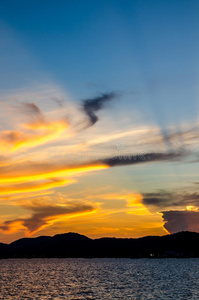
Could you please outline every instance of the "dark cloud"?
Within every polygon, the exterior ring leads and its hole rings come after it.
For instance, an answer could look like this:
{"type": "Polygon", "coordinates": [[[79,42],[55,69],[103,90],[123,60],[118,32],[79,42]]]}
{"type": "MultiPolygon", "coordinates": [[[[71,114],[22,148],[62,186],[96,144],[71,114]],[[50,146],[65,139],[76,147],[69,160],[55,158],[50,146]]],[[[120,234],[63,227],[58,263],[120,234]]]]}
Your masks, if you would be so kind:
{"type": "Polygon", "coordinates": [[[103,108],[105,103],[111,100],[116,97],[116,94],[112,92],[113,93],[105,93],[97,97],[89,99],[83,100],[83,109],[87,116],[88,116],[90,123],[90,125],[94,125],[98,120],[98,115],[97,117],[96,112],[103,108]]]}
{"type": "Polygon", "coordinates": [[[111,157],[103,160],[104,163],[111,167],[123,165],[128,165],[146,163],[158,161],[178,161],[186,155],[186,154],[187,153],[179,151],[181,152],[160,153],[148,153],[137,155],[117,156],[111,157]]]}
{"type": "Polygon", "coordinates": [[[164,228],[170,233],[174,233],[182,231],[188,231],[199,232],[199,211],[164,211],[162,216],[164,223],[165,221],[164,228]]]}
{"type": "Polygon", "coordinates": [[[149,206],[160,208],[167,207],[173,205],[175,206],[176,205],[175,200],[175,195],[172,193],[171,193],[164,191],[160,191],[156,193],[147,193],[143,194],[143,199],[142,201],[144,205],[148,207],[149,206]]]}
{"type": "Polygon", "coordinates": [[[156,210],[169,208],[170,207],[180,207],[180,206],[185,208],[187,206],[199,206],[199,194],[197,193],[191,193],[183,192],[185,193],[168,192],[164,190],[161,190],[155,193],[144,193],[143,195],[143,199],[142,201],[144,205],[150,208],[155,208],[156,210]]]}
{"type": "Polygon", "coordinates": [[[33,213],[31,217],[27,218],[20,218],[3,222],[0,226],[0,229],[4,231],[9,231],[13,224],[18,223],[18,222],[22,224],[27,229],[29,233],[32,233],[40,229],[42,226],[47,225],[50,220],[56,220],[56,217],[63,215],[73,214],[78,213],[90,212],[94,210],[95,209],[92,205],[88,204],[74,203],[72,204],[68,204],[64,206],[39,206],[23,207],[32,211],[33,213]]]}

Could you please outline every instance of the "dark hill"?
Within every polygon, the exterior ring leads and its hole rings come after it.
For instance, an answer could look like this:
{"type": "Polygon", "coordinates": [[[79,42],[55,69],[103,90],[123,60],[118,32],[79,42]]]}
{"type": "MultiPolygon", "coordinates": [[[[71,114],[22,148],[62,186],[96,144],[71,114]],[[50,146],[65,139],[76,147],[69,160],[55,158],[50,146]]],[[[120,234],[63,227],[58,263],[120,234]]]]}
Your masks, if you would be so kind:
{"type": "Polygon", "coordinates": [[[91,239],[83,235],[75,233],[58,234],[52,237],[48,236],[42,236],[35,238],[22,238],[10,244],[6,244],[0,243],[0,258],[16,258],[47,257],[130,257],[134,258],[149,257],[153,258],[158,257],[162,258],[167,257],[199,257],[199,233],[189,232],[178,232],[180,233],[162,236],[149,236],[137,239],[133,238],[109,238],[91,239]]]}
{"type": "Polygon", "coordinates": [[[62,241],[62,240],[69,241],[87,241],[91,240],[91,239],[83,235],[76,233],[69,232],[69,233],[62,234],[58,234],[53,237],[54,239],[62,241]]]}

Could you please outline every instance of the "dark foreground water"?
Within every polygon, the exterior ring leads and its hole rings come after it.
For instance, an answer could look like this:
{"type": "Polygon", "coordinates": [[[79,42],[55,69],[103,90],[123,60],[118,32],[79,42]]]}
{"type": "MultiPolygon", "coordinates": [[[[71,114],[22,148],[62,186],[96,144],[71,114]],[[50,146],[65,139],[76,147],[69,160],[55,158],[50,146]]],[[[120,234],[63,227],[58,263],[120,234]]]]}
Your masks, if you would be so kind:
{"type": "Polygon", "coordinates": [[[11,259],[9,260],[0,260],[0,299],[6,300],[13,299],[37,299],[41,300],[46,299],[125,299],[175,299],[199,299],[199,259],[98,259],[11,259]]]}

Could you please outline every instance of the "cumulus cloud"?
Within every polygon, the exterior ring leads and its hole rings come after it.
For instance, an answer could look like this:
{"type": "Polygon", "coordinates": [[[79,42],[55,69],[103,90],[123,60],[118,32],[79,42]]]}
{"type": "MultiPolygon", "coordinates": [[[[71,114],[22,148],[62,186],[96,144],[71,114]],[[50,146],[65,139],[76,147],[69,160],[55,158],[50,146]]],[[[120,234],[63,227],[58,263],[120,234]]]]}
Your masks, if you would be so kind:
{"type": "Polygon", "coordinates": [[[164,227],[169,233],[174,233],[182,231],[188,231],[199,232],[199,211],[163,211],[162,214],[163,221],[165,222],[164,227]]]}
{"type": "Polygon", "coordinates": [[[89,119],[90,124],[91,126],[95,124],[98,120],[98,115],[97,117],[96,112],[103,108],[106,102],[110,101],[111,100],[116,97],[116,94],[112,92],[113,93],[105,93],[97,97],[83,100],[83,104],[82,104],[84,112],[85,112],[89,119]]]}

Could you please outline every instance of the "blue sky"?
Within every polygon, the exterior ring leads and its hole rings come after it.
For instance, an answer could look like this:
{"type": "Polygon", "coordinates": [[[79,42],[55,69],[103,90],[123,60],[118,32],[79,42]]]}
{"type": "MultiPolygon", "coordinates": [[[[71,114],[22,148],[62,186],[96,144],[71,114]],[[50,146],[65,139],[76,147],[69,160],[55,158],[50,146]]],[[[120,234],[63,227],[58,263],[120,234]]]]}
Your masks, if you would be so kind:
{"type": "Polygon", "coordinates": [[[23,86],[25,82],[36,82],[42,73],[42,80],[52,80],[57,82],[73,96],[74,100],[79,100],[97,92],[115,90],[124,95],[123,100],[128,109],[138,109],[149,119],[156,119],[160,126],[164,126],[170,123],[179,123],[183,120],[197,119],[197,99],[199,42],[198,41],[199,15],[198,1],[59,1],[58,5],[55,1],[3,1],[1,5],[1,22],[3,30],[3,41],[5,45],[1,51],[1,56],[5,80],[4,87],[10,78],[9,88],[23,86]],[[11,37],[12,41],[5,40],[8,33],[11,37]],[[187,101],[193,105],[187,106],[187,101]]]}
{"type": "MultiPolygon", "coordinates": [[[[55,189],[60,193],[89,190],[92,195],[97,189],[112,192],[123,193],[128,196],[131,192],[144,194],[146,198],[149,192],[157,193],[156,197],[168,197],[156,191],[165,190],[175,192],[175,198],[179,198],[179,191],[197,193],[198,113],[199,55],[199,1],[137,1],[101,0],[31,1],[9,1],[0,2],[0,29],[1,37],[0,56],[1,72],[0,77],[1,103],[0,140],[5,148],[2,152],[2,157],[17,163],[21,160],[27,162],[50,158],[58,164],[71,149],[76,149],[76,158],[81,159],[78,154],[97,155],[102,154],[111,156],[131,153],[170,153],[183,151],[188,154],[171,159],[165,156],[158,161],[130,166],[125,165],[103,171],[91,176],[82,176],[76,185],[64,186],[55,189]],[[92,126],[84,127],[86,117],[83,110],[83,101],[111,92],[116,96],[96,113],[100,120],[92,126]],[[30,132],[34,146],[29,143],[30,124],[26,117],[36,112],[38,118],[50,119],[45,125],[46,136],[42,135],[44,128],[30,128],[38,131],[30,132]],[[24,137],[25,146],[7,144],[8,135],[24,137]],[[70,138],[66,138],[64,131],[60,134],[63,124],[63,117],[66,117],[71,129],[70,138]],[[37,144],[42,137],[43,144],[37,144]],[[117,148],[122,141],[122,149],[117,148]],[[55,138],[55,130],[59,136],[55,138]],[[10,150],[6,153],[7,145],[10,150]],[[32,104],[28,106],[23,103],[32,104]]],[[[185,209],[185,205],[179,205],[176,209],[185,209]]],[[[1,221],[5,222],[11,215],[7,215],[1,221]]],[[[84,200],[89,202],[88,195],[84,194],[84,200]]],[[[157,206],[156,213],[160,213],[161,208],[157,206]]],[[[156,196],[149,195],[149,202],[156,196]]],[[[199,207],[195,199],[193,207],[199,207]]],[[[14,205],[22,209],[22,203],[14,205]]],[[[113,229],[110,234],[118,234],[113,229]]],[[[25,233],[21,228],[20,234],[25,233]]],[[[93,235],[101,234],[93,232],[93,235]]]]}

